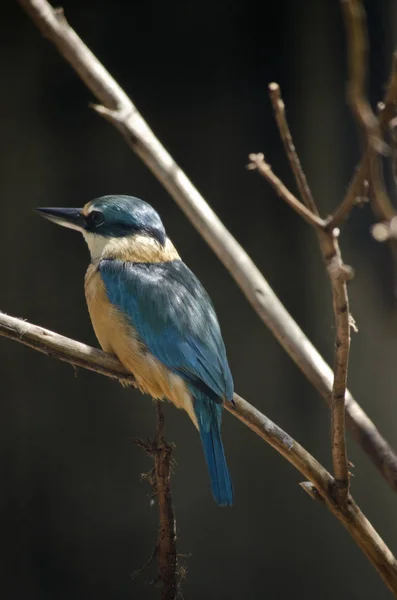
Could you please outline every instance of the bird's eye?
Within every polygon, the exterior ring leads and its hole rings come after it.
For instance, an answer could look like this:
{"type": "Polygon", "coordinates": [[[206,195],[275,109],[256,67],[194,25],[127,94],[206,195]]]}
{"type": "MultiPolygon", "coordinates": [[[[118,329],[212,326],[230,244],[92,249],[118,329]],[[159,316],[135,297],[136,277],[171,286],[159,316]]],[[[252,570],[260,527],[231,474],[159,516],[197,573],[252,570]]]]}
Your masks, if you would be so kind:
{"type": "Polygon", "coordinates": [[[93,211],[88,215],[88,219],[87,219],[90,223],[96,227],[97,227],[101,226],[104,222],[104,218],[102,213],[98,211],[93,211]]]}

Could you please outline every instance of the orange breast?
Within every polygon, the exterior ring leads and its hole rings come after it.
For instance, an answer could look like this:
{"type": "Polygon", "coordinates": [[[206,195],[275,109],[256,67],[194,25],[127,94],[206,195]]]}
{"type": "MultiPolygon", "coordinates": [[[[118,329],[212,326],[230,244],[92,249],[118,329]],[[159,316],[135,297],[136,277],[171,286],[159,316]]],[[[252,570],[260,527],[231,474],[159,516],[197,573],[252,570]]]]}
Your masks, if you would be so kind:
{"type": "Polygon", "coordinates": [[[118,308],[111,304],[107,296],[104,284],[96,265],[91,264],[87,271],[85,279],[85,292],[89,312],[95,333],[103,350],[115,354],[123,365],[135,376],[139,388],[143,393],[147,393],[156,399],[168,399],[174,403],[176,407],[185,409],[197,427],[197,420],[195,416],[191,395],[183,379],[172,372],[149,352],[146,346],[139,340],[136,332],[129,321],[125,318],[118,308]]]}

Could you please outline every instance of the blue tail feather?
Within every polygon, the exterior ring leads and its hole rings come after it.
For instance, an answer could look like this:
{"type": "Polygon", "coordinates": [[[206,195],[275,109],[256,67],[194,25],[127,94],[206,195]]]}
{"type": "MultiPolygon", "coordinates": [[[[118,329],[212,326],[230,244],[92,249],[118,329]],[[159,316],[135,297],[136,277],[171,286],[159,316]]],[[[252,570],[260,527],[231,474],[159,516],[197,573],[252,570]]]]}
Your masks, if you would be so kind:
{"type": "Polygon", "coordinates": [[[205,456],[209,472],[213,496],[216,502],[222,506],[229,506],[233,504],[233,489],[229,472],[227,465],[221,438],[221,422],[223,406],[215,402],[199,392],[195,391],[194,407],[198,422],[200,435],[205,456]]]}

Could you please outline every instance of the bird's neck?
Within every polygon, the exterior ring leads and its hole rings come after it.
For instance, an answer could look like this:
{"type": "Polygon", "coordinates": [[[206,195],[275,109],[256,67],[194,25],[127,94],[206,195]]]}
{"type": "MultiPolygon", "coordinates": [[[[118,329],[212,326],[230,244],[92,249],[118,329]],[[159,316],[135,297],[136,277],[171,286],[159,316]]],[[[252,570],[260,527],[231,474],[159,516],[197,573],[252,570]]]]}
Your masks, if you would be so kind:
{"type": "Polygon", "coordinates": [[[105,258],[132,262],[147,263],[166,262],[181,259],[170,239],[166,238],[166,243],[162,246],[153,238],[149,236],[137,234],[126,237],[110,238],[96,234],[84,232],[84,237],[90,250],[92,262],[96,263],[105,258]]]}

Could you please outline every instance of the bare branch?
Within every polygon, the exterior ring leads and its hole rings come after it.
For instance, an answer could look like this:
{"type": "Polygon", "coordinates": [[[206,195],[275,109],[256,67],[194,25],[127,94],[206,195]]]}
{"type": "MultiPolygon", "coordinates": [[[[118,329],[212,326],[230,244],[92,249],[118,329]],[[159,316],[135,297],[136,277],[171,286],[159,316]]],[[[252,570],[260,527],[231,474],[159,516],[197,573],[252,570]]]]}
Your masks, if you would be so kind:
{"type": "Polygon", "coordinates": [[[385,147],[381,137],[381,132],[387,130],[390,121],[396,116],[397,94],[397,52],[393,56],[392,67],[384,102],[380,108],[378,121],[373,113],[365,94],[365,84],[367,45],[366,34],[364,23],[365,17],[362,5],[359,0],[342,0],[346,25],[349,59],[350,82],[348,89],[349,101],[367,140],[367,149],[355,173],[342,203],[338,206],[329,222],[330,228],[339,227],[348,216],[356,202],[365,181],[370,178],[373,195],[372,207],[376,217],[383,220],[389,220],[397,214],[385,189],[379,165],[374,167],[374,162],[371,158],[371,154],[385,152],[385,147]]]}
{"type": "MultiPolygon", "coordinates": [[[[331,411],[332,425],[332,450],[335,480],[338,484],[338,500],[345,502],[348,494],[349,476],[346,447],[345,430],[345,395],[346,391],[350,341],[350,318],[346,285],[346,281],[352,274],[343,263],[335,232],[324,227],[324,232],[316,229],[322,254],[326,265],[332,288],[337,337],[335,347],[334,376],[331,411]]],[[[285,107],[278,84],[272,82],[269,87],[274,110],[281,138],[303,201],[314,212],[318,215],[316,204],[310,190],[295,147],[285,114],[285,107]]]]}
{"type": "Polygon", "coordinates": [[[135,381],[131,373],[127,373],[116,357],[104,353],[100,350],[70,339],[42,327],[31,324],[26,321],[5,314],[0,311],[0,335],[12,339],[49,356],[76,366],[86,368],[120,381],[124,385],[134,385],[135,381]]]}
{"type": "MultiPolygon", "coordinates": [[[[234,393],[234,403],[226,402],[225,408],[269,444],[295,467],[314,487],[328,508],[344,526],[373,565],[391,591],[397,595],[397,560],[350,496],[345,506],[341,507],[335,502],[334,493],[335,483],[333,478],[327,470],[294,439],[259,411],[238,395],[234,393]]],[[[116,360],[113,356],[44,329],[40,335],[41,328],[0,313],[0,334],[28,345],[55,358],[59,358],[74,365],[78,356],[79,366],[113,377],[118,370],[122,382],[128,380],[127,374],[121,364],[115,369],[116,360]],[[33,335],[36,340],[40,339],[40,346],[29,344],[29,335],[33,335]],[[18,332],[25,329],[25,337],[16,336],[14,332],[18,324],[18,332]]],[[[169,502],[163,502],[161,509],[165,514],[160,523],[174,523],[173,516],[168,512],[173,505],[169,502]]],[[[156,437],[161,443],[163,432],[163,424],[160,416],[156,437]]],[[[168,549],[173,555],[175,538],[171,536],[167,538],[168,549]]],[[[160,461],[155,468],[163,469],[165,463],[160,461]]],[[[168,582],[168,571],[164,571],[163,575],[168,582]]],[[[169,449],[161,448],[165,453],[169,457],[169,449]]],[[[165,487],[163,499],[167,497],[168,492],[165,487]]],[[[168,481],[162,476],[165,474],[161,471],[161,481],[168,481]]],[[[170,600],[172,596],[162,596],[170,600]]],[[[169,477],[169,463],[167,467],[169,477]]],[[[168,589],[173,588],[171,583],[168,589]]]]}
{"type": "MultiPolygon", "coordinates": [[[[44,35],[52,41],[98,99],[111,111],[116,111],[118,117],[117,126],[129,144],[165,187],[229,271],[259,316],[294,361],[329,404],[331,404],[333,372],[289,314],[251,259],[226,228],[151,131],[125,93],[65,21],[64,16],[61,20],[47,0],[18,0],[44,35]]],[[[353,436],[365,451],[393,489],[397,492],[397,457],[375,426],[348,391],[346,397],[347,422],[353,436]]],[[[0,334],[5,331],[0,327],[0,334]]]]}
{"type": "Polygon", "coordinates": [[[366,84],[367,56],[367,37],[365,23],[365,14],[361,0],[341,0],[346,30],[346,36],[348,48],[349,79],[348,86],[348,99],[357,120],[360,125],[367,140],[369,148],[381,153],[386,151],[386,146],[383,140],[378,120],[373,112],[366,96],[365,88],[366,84]]]}
{"type": "Polygon", "coordinates": [[[247,167],[250,170],[257,170],[272,186],[280,197],[284,199],[286,203],[290,206],[306,221],[311,225],[317,228],[325,228],[325,221],[315,214],[298,200],[288,189],[283,183],[273,172],[270,165],[266,162],[262,153],[255,154],[253,153],[249,155],[250,162],[247,167]]]}
{"type": "MultiPolygon", "coordinates": [[[[345,402],[350,342],[350,317],[346,281],[352,277],[352,270],[347,267],[343,263],[337,239],[338,230],[329,231],[324,221],[307,209],[284,185],[272,172],[270,166],[265,162],[263,154],[249,154],[251,162],[249,168],[258,170],[272,185],[278,194],[307,221],[314,226],[318,236],[321,251],[324,259],[331,284],[336,328],[336,336],[331,408],[331,431],[333,466],[336,485],[335,490],[335,496],[339,502],[344,503],[348,500],[349,486],[349,475],[346,446],[345,423],[345,402]],[[309,213],[310,219],[306,218],[309,213]]],[[[291,133],[289,135],[292,144],[291,133]]]]}
{"type": "Polygon", "coordinates": [[[361,162],[357,168],[343,200],[336,209],[333,214],[328,220],[328,224],[330,229],[338,227],[346,220],[357,201],[357,198],[361,196],[362,187],[368,176],[369,155],[365,154],[361,162]]]}
{"type": "Polygon", "coordinates": [[[367,36],[364,10],[361,0],[342,0],[342,5],[345,22],[348,47],[349,69],[348,98],[354,115],[363,132],[367,147],[367,155],[366,162],[372,193],[375,213],[382,215],[394,212],[384,184],[382,166],[379,155],[388,153],[388,149],[383,140],[379,122],[372,110],[366,95],[365,88],[367,64],[367,36]]]}
{"type": "Polygon", "coordinates": [[[302,168],[298,153],[296,151],[292,136],[289,127],[285,112],[285,105],[281,95],[280,87],[277,83],[273,82],[269,84],[269,90],[275,116],[278,127],[285,151],[295,178],[300,194],[302,200],[308,209],[315,215],[320,215],[310,189],[304,172],[302,168]]]}
{"type": "MultiPolygon", "coordinates": [[[[299,470],[314,487],[331,512],[341,520],[360,547],[356,535],[360,537],[363,532],[365,539],[372,538],[374,531],[372,526],[349,495],[347,503],[342,507],[334,499],[335,483],[332,477],[307,451],[266,417],[244,400],[235,394],[234,396],[235,406],[228,403],[225,407],[260,436],[281,454],[299,470]]],[[[397,560],[388,552],[388,563],[393,572],[393,583],[387,584],[393,593],[396,594],[395,581],[397,574],[397,560]]],[[[377,543],[381,542],[384,548],[384,543],[377,534],[377,543]]],[[[368,559],[373,562],[368,553],[368,559]]]]}
{"type": "Polygon", "coordinates": [[[337,486],[336,497],[341,502],[347,502],[349,486],[349,472],[346,446],[345,423],[345,402],[350,345],[350,333],[351,321],[346,283],[352,276],[352,270],[343,263],[337,237],[338,229],[331,233],[331,239],[324,240],[322,244],[323,257],[327,265],[327,269],[331,284],[333,296],[333,306],[335,318],[336,330],[333,391],[332,395],[331,418],[331,428],[332,452],[334,475],[337,486]],[[326,251],[328,244],[332,249],[332,256],[327,255],[326,251]]]}

